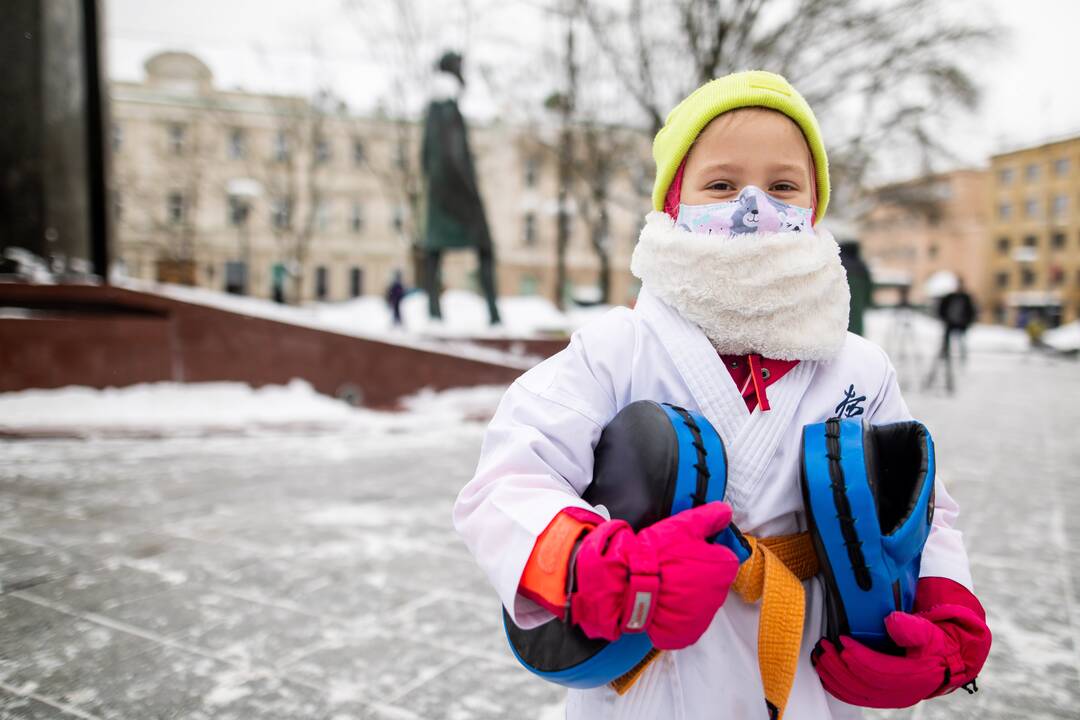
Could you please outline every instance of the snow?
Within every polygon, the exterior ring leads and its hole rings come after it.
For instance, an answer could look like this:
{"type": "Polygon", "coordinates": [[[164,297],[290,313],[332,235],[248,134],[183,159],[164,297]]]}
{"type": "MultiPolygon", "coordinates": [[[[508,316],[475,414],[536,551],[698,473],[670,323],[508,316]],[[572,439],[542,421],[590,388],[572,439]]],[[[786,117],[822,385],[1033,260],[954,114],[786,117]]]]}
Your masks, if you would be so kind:
{"type": "Polygon", "coordinates": [[[1045,332],[1043,336],[1043,341],[1049,346],[1061,351],[1073,351],[1080,350],[1080,320],[1068,324],[1045,332]]]}
{"type": "Polygon", "coordinates": [[[923,286],[924,293],[931,298],[939,298],[957,290],[959,286],[959,281],[956,274],[947,270],[942,270],[934,273],[926,280],[923,286]]]}
{"type": "MultiPolygon", "coordinates": [[[[491,328],[485,298],[475,293],[462,290],[445,291],[441,297],[442,321],[432,320],[428,315],[427,293],[414,289],[402,302],[403,327],[393,327],[390,309],[382,298],[366,296],[347,301],[330,303],[311,303],[301,306],[282,305],[268,300],[227,294],[202,288],[126,280],[124,286],[137,291],[157,293],[182,301],[211,306],[238,313],[388,342],[445,352],[446,348],[430,340],[442,338],[528,338],[565,337],[592,319],[606,312],[611,306],[599,305],[572,309],[564,313],[548,300],[538,296],[507,296],[496,299],[503,324],[491,328]]],[[[507,358],[505,353],[487,351],[486,357],[507,358]]]]}
{"type": "Polygon", "coordinates": [[[432,428],[491,417],[505,387],[497,386],[458,389],[441,392],[426,391],[403,400],[406,413],[378,412],[355,407],[316,392],[307,381],[296,379],[286,385],[273,385],[255,389],[243,383],[228,382],[187,384],[165,382],[99,390],[85,387],[71,387],[48,390],[29,390],[0,394],[0,433],[27,435],[59,435],[81,437],[112,436],[201,436],[211,434],[254,434],[288,431],[398,434],[422,421],[424,427],[432,428]]]}
{"type": "Polygon", "coordinates": [[[388,309],[375,310],[378,299],[362,298],[356,312],[341,312],[340,304],[311,304],[304,306],[289,306],[262,299],[228,294],[201,288],[148,282],[128,279],[121,285],[131,290],[158,294],[184,302],[216,308],[230,312],[397,345],[424,351],[508,366],[524,370],[535,364],[534,360],[491,348],[461,343],[451,346],[435,338],[425,337],[390,326],[388,309]]]}
{"type": "MultiPolygon", "coordinates": [[[[501,318],[501,326],[490,327],[486,300],[475,293],[457,290],[443,292],[441,299],[442,321],[432,320],[428,314],[428,297],[423,291],[412,291],[402,302],[403,325],[410,333],[433,337],[510,337],[514,338],[565,337],[590,319],[606,311],[610,306],[594,306],[573,310],[567,313],[560,312],[552,302],[540,296],[510,296],[498,298],[497,303],[501,318]]],[[[312,306],[317,317],[336,326],[367,332],[387,332],[392,330],[390,309],[380,298],[365,297],[341,303],[323,303],[312,306]]]]}

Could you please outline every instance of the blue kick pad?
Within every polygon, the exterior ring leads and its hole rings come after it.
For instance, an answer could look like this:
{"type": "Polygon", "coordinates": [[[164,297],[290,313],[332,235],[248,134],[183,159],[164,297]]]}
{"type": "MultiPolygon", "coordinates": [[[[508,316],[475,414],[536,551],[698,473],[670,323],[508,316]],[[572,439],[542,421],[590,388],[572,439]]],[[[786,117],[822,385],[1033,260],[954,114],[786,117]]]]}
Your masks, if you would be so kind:
{"type": "MultiPolygon", "coordinates": [[[[670,405],[641,400],[622,409],[605,428],[596,446],[593,480],[582,496],[589,504],[606,506],[612,518],[624,519],[637,531],[686,509],[724,498],[727,479],[726,453],[721,438],[704,416],[670,405]]],[[[643,660],[653,647],[646,633],[627,633],[615,642],[590,639],[575,625],[552,621],[531,630],[518,629],[504,609],[504,626],[511,649],[524,667],[548,681],[575,688],[596,688],[617,679],[643,660]]],[[[735,527],[731,525],[714,539],[732,549],[742,563],[749,555],[749,548],[735,527]]]]}
{"type": "Polygon", "coordinates": [[[890,612],[912,610],[922,551],[930,530],[934,509],[935,456],[932,438],[923,424],[913,421],[877,426],[863,425],[860,421],[834,419],[804,427],[802,441],[801,483],[807,513],[826,588],[827,637],[834,640],[846,634],[865,644],[886,650],[891,644],[883,623],[890,612]]]}

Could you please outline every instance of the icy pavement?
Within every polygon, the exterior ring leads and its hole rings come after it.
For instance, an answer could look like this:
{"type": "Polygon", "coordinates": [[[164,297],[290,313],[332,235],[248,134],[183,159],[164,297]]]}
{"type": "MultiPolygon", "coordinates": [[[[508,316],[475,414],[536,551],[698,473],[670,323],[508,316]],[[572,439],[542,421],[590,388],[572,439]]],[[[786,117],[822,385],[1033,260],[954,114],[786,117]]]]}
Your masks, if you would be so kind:
{"type": "MultiPolygon", "coordinates": [[[[547,720],[560,717],[561,692],[520,670],[502,644],[497,601],[450,527],[451,501],[474,467],[483,424],[465,421],[396,432],[143,440],[0,442],[0,718],[252,719],[275,718],[499,718],[547,720]]],[[[955,397],[909,393],[909,403],[936,435],[941,470],[960,503],[978,590],[989,611],[996,644],[978,693],[935,700],[912,712],[883,713],[875,717],[958,718],[1077,718],[1080,705],[1080,364],[1014,355],[975,355],[955,397]]]]}

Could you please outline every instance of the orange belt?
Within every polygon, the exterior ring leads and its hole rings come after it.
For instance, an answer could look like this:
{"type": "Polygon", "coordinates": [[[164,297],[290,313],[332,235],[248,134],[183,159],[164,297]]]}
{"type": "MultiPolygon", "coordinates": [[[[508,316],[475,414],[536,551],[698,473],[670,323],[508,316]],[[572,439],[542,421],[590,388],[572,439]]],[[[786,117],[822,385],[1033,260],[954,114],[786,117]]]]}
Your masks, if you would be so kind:
{"type": "MultiPolygon", "coordinates": [[[[805,611],[805,594],[801,581],[814,577],[819,571],[818,559],[808,532],[760,539],[745,535],[751,547],[751,556],[743,563],[732,587],[739,596],[748,603],[762,601],[761,617],[758,636],[758,661],[770,717],[778,720],[782,718],[794,680],[802,639],[805,611]]],[[[635,667],[610,684],[621,695],[627,692],[661,651],[654,649],[635,667]]]]}

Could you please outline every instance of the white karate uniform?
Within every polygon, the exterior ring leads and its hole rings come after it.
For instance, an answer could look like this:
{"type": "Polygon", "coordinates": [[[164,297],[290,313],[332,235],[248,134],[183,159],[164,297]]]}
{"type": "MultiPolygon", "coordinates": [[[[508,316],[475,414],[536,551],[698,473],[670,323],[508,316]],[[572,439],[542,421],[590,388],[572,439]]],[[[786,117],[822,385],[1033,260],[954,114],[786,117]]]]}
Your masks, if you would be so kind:
{"type": "MultiPolygon", "coordinates": [[[[574,334],[568,348],[524,374],[508,389],[486,433],[476,475],[461,491],[454,509],[454,524],[518,625],[529,629],[552,619],[551,614],[517,593],[519,580],[538,536],[560,510],[569,506],[591,507],[579,497],[592,479],[595,446],[603,428],[625,405],[638,400],[669,402],[705,415],[725,442],[729,465],[726,501],[734,508],[734,522],[745,532],[763,538],[807,530],[798,469],[802,427],[831,418],[851,387],[868,422],[880,424],[911,419],[886,353],[871,342],[850,333],[839,355],[831,361],[803,361],[767,389],[771,411],[750,411],[719,356],[701,330],[644,289],[634,310],[619,307],[574,334]]],[[[756,654],[760,603],[748,604],[732,592],[704,635],[689,648],[660,655],[628,693],[621,697],[608,687],[569,691],[567,720],[627,720],[768,717],[756,654]]],[[[820,579],[805,582],[807,610],[801,656],[785,715],[788,720],[813,720],[860,717],[860,711],[826,694],[808,657],[823,632],[824,597],[820,579]]],[[[934,523],[923,553],[921,575],[947,577],[971,588],[970,571],[960,532],[953,527],[959,509],[938,480],[934,523]]]]}

